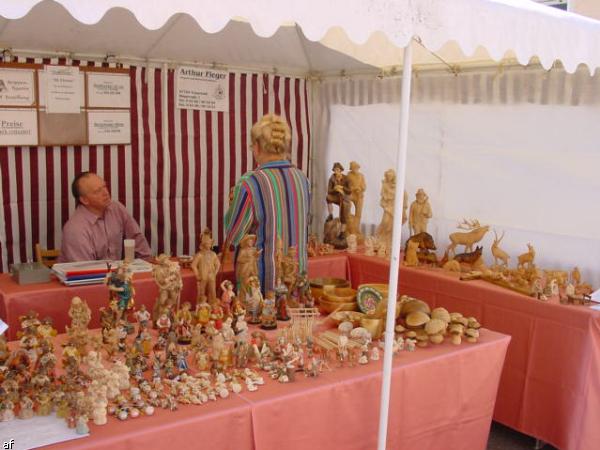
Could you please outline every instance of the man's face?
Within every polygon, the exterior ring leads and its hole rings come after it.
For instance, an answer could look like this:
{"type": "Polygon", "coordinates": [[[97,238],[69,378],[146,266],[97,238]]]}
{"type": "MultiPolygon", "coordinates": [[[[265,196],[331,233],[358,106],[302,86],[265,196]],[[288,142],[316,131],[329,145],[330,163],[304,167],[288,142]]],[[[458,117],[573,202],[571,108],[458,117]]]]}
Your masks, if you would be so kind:
{"type": "Polygon", "coordinates": [[[108,207],[111,202],[110,194],[103,179],[95,174],[91,174],[91,175],[83,177],[79,182],[80,202],[84,205],[91,208],[103,211],[108,207]]]}

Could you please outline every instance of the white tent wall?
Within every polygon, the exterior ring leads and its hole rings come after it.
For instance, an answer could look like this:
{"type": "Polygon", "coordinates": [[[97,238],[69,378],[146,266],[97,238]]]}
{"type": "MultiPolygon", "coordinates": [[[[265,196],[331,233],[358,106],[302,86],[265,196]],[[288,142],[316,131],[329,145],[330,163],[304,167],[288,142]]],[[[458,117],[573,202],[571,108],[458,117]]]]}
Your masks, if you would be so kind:
{"type": "MultiPolygon", "coordinates": [[[[448,237],[462,218],[476,218],[506,235],[500,246],[512,255],[511,265],[516,265],[516,256],[527,251],[526,243],[532,243],[536,249],[538,266],[569,270],[579,265],[585,279],[597,287],[600,283],[600,217],[594,205],[600,196],[600,183],[597,172],[600,165],[600,128],[596,125],[600,112],[600,76],[590,77],[585,70],[570,75],[559,69],[548,70],[517,68],[460,73],[456,76],[442,73],[421,73],[414,76],[407,167],[407,192],[412,203],[416,189],[422,187],[429,195],[434,214],[429,228],[437,243],[440,257],[449,242],[448,237]]],[[[366,233],[372,233],[380,220],[379,194],[383,172],[394,166],[396,149],[400,79],[364,79],[327,80],[315,84],[315,155],[322,155],[313,167],[315,230],[321,231],[326,211],[324,199],[327,181],[334,161],[340,161],[346,168],[351,160],[360,162],[368,184],[363,215],[366,233]]],[[[494,234],[490,232],[482,241],[487,262],[492,262],[490,249],[494,234]]]]}

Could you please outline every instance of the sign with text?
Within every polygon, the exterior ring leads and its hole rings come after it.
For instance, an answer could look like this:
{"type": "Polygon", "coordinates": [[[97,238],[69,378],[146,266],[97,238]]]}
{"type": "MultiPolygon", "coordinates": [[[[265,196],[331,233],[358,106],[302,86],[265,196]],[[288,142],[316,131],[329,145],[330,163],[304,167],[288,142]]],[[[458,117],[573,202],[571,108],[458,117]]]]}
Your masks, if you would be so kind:
{"type": "Polygon", "coordinates": [[[82,106],[83,92],[83,86],[78,67],[66,66],[45,66],[44,76],[45,104],[47,113],[80,113],[80,107],[82,106]]]}
{"type": "Polygon", "coordinates": [[[34,75],[34,70],[10,69],[0,69],[0,105],[5,106],[33,106],[35,102],[34,75]]]}
{"type": "Polygon", "coordinates": [[[118,74],[98,73],[88,72],[88,79],[87,87],[88,95],[88,107],[113,108],[130,108],[130,78],[129,74],[118,74]]]}
{"type": "Polygon", "coordinates": [[[131,134],[130,111],[123,111],[111,110],[109,111],[88,111],[88,138],[89,144],[127,144],[131,142],[131,134]]]}
{"type": "Polygon", "coordinates": [[[176,106],[180,109],[188,109],[218,111],[228,111],[229,102],[228,81],[228,72],[209,69],[190,67],[179,67],[176,72],[176,106]]]}
{"type": "Polygon", "coordinates": [[[0,109],[0,146],[10,146],[33,145],[37,145],[38,141],[37,128],[37,111],[34,109],[12,109],[0,109]]]}

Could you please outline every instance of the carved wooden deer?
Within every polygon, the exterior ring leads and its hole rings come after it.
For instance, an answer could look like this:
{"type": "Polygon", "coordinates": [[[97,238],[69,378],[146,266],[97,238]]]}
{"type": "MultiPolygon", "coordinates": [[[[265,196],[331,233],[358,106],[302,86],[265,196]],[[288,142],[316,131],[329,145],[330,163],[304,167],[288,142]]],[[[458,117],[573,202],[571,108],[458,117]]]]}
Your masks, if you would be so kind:
{"type": "Polygon", "coordinates": [[[528,252],[520,255],[518,257],[518,263],[517,268],[524,268],[526,264],[528,269],[532,267],[535,257],[535,250],[532,245],[528,243],[527,245],[528,249],[528,252]]]}
{"type": "Polygon", "coordinates": [[[468,221],[464,219],[458,226],[458,228],[472,230],[468,232],[457,232],[450,234],[449,238],[451,242],[447,250],[453,254],[455,254],[455,249],[457,245],[464,245],[464,253],[471,252],[473,245],[481,240],[489,230],[489,225],[481,226],[477,220],[468,221]]]}
{"type": "Polygon", "coordinates": [[[495,261],[495,264],[498,265],[498,260],[500,260],[503,266],[508,266],[508,262],[509,256],[506,252],[499,247],[499,245],[504,236],[505,232],[503,232],[499,239],[495,230],[494,231],[495,238],[491,247],[491,251],[495,261]]]}

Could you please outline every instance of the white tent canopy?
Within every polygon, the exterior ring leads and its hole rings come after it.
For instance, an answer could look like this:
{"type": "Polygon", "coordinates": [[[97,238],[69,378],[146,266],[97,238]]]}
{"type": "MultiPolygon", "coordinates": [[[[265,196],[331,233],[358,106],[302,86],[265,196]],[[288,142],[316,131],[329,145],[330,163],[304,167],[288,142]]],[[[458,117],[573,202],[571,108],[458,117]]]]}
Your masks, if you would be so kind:
{"type": "MultiPolygon", "coordinates": [[[[277,68],[280,72],[315,71],[323,73],[349,72],[401,65],[401,50],[414,37],[418,37],[424,46],[450,65],[513,58],[525,65],[535,56],[546,70],[558,59],[571,74],[582,63],[592,72],[600,65],[600,22],[524,0],[401,0],[393,1],[363,0],[329,1],[307,0],[300,2],[277,0],[256,0],[251,2],[227,1],[220,2],[173,0],[168,1],[100,0],[85,3],[78,0],[7,0],[0,5],[0,45],[14,50],[55,51],[78,55],[114,55],[118,58],[136,58],[179,62],[218,63],[232,67],[277,68]]],[[[414,65],[439,64],[440,59],[419,46],[414,51],[414,65]]]]}

